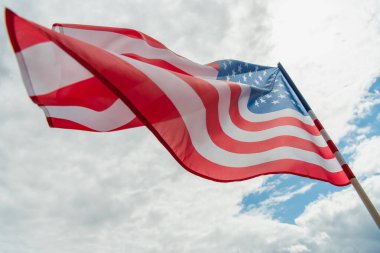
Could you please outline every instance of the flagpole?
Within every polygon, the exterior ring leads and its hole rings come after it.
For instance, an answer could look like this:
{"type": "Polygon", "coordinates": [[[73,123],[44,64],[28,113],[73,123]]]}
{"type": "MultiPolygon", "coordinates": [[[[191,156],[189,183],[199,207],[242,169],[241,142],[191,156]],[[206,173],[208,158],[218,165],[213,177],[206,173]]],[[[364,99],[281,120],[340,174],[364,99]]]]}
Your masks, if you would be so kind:
{"type": "Polygon", "coordinates": [[[319,130],[321,134],[334,154],[336,158],[340,164],[343,170],[349,179],[352,185],[369,212],[377,226],[380,230],[380,217],[378,212],[366,193],[355,176],[351,169],[338,149],[314,113],[311,108],[308,104],[282,65],[278,62],[278,67],[291,87],[298,97],[312,119],[319,130]]]}

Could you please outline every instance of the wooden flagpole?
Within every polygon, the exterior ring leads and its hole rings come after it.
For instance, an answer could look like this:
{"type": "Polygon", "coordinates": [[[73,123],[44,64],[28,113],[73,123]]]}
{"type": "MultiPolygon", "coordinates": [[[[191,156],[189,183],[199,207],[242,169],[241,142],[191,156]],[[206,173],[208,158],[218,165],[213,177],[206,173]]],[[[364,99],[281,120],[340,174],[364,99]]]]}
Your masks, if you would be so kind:
{"type": "Polygon", "coordinates": [[[288,74],[282,65],[278,62],[278,67],[291,87],[298,97],[317,127],[338,161],[342,167],[343,170],[346,174],[357,193],[375,222],[380,231],[380,217],[378,212],[366,193],[362,187],[340,152],[314,113],[288,74]]]}

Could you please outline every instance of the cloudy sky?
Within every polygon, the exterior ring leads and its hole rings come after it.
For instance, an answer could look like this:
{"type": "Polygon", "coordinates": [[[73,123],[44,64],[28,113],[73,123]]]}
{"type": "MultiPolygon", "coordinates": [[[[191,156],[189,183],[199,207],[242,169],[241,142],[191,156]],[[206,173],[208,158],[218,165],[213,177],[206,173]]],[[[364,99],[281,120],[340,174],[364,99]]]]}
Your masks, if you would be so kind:
{"type": "MultiPolygon", "coordinates": [[[[43,112],[30,101],[24,88],[15,58],[1,18],[0,39],[0,116],[2,120],[0,126],[0,252],[13,253],[76,252],[205,252],[209,253],[282,252],[296,253],[307,252],[380,252],[380,233],[351,186],[340,188],[325,183],[292,176],[268,176],[237,183],[220,184],[199,178],[181,168],[148,130],[143,128],[102,134],[48,128],[43,112]]],[[[56,0],[12,1],[1,2],[0,7],[7,6],[20,15],[47,27],[56,22],[89,24],[133,28],[144,32],[159,40],[174,51],[192,60],[203,63],[230,58],[274,67],[280,60],[290,74],[334,140],[338,143],[373,202],[380,210],[380,49],[380,2],[376,0],[250,1],[156,1],[56,0]]]]}

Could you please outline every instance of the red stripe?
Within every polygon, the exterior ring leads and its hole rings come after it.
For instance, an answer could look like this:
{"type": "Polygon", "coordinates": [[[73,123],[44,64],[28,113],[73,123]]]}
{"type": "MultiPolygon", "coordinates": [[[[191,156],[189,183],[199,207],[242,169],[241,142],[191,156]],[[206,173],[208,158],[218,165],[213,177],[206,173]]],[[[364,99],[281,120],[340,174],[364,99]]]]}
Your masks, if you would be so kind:
{"type": "Polygon", "coordinates": [[[220,68],[220,67],[218,63],[214,62],[210,63],[206,65],[209,66],[217,70],[218,72],[220,68]]]}
{"type": "Polygon", "coordinates": [[[242,117],[239,111],[238,104],[241,92],[242,92],[241,88],[238,84],[230,83],[229,84],[231,91],[231,100],[230,113],[232,122],[237,125],[242,129],[249,131],[259,131],[273,127],[280,126],[289,125],[293,126],[298,127],[305,130],[309,133],[315,136],[319,136],[321,134],[318,130],[315,125],[309,125],[296,118],[290,117],[283,117],[270,120],[262,122],[252,122],[248,121],[242,117]]]}
{"type": "Polygon", "coordinates": [[[55,26],[59,26],[63,27],[81,29],[85,30],[104,31],[118,33],[135,39],[139,39],[144,41],[151,46],[156,48],[167,49],[167,47],[160,42],[149,36],[141,32],[137,31],[133,29],[121,28],[108,27],[98,26],[83,25],[73,24],[59,24],[57,23],[52,25],[55,26]]]}
{"type": "Polygon", "coordinates": [[[338,152],[338,149],[334,143],[335,142],[333,142],[330,140],[328,140],[327,143],[332,152],[335,153],[337,150],[338,152]]]}
{"type": "Polygon", "coordinates": [[[318,179],[330,182],[337,185],[345,185],[350,183],[343,172],[333,173],[328,172],[319,166],[295,160],[278,160],[273,162],[242,168],[233,168],[217,165],[203,158],[194,148],[191,141],[183,120],[173,104],[157,86],[146,76],[129,64],[114,56],[100,49],[76,40],[58,34],[36,25],[30,24],[33,29],[40,30],[48,34],[50,38],[84,66],[96,76],[127,104],[145,125],[149,128],[180,164],[190,171],[196,174],[206,178],[218,181],[234,181],[248,179],[262,174],[279,173],[290,173],[318,179]],[[172,120],[164,122],[168,114],[172,120]],[[159,105],[159,107],[155,106],[156,110],[151,110],[153,105],[159,105]],[[151,122],[159,122],[152,125],[151,122]]]}
{"type": "Polygon", "coordinates": [[[23,19],[16,15],[10,10],[6,8],[5,13],[6,19],[6,23],[9,35],[13,48],[16,53],[33,45],[44,42],[49,41],[49,40],[43,33],[39,32],[29,26],[29,21],[23,19]],[[14,29],[15,26],[18,29],[14,29]]]}
{"type": "Polygon", "coordinates": [[[38,105],[43,106],[80,106],[88,108],[97,111],[102,111],[110,107],[118,98],[114,93],[113,93],[103,84],[97,79],[97,78],[93,77],[88,79],[80,81],[76,83],[63,87],[52,92],[42,95],[35,96],[31,97],[38,105]]]}
{"type": "Polygon", "coordinates": [[[97,131],[77,123],[69,120],[51,117],[47,117],[47,121],[48,121],[50,127],[55,128],[69,129],[86,131],[97,132],[97,131]]]}
{"type": "Polygon", "coordinates": [[[343,167],[342,168],[345,173],[349,179],[355,178],[355,176],[350,167],[346,164],[345,164],[341,166],[343,167]]]}
{"type": "Polygon", "coordinates": [[[122,55],[138,60],[155,66],[169,70],[174,72],[183,74],[187,75],[191,75],[171,64],[166,61],[159,59],[151,59],[145,58],[135,54],[122,54],[122,55]]]}
{"type": "Polygon", "coordinates": [[[324,128],[318,119],[316,119],[315,118],[314,123],[319,131],[321,131],[323,128],[324,130],[324,128]]]}

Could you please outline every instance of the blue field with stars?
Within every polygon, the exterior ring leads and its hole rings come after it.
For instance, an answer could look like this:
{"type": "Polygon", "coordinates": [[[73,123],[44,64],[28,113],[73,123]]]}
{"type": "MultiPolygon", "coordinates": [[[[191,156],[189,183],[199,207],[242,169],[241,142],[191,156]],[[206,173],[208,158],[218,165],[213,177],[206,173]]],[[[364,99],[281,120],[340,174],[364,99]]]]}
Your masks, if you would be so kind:
{"type": "Polygon", "coordinates": [[[270,67],[257,65],[235,60],[222,60],[216,62],[219,66],[219,71],[217,79],[224,80],[250,86],[251,90],[249,101],[247,105],[248,109],[253,113],[260,114],[268,113],[284,109],[292,109],[306,116],[307,112],[290,86],[279,69],[276,67],[270,67]]]}

